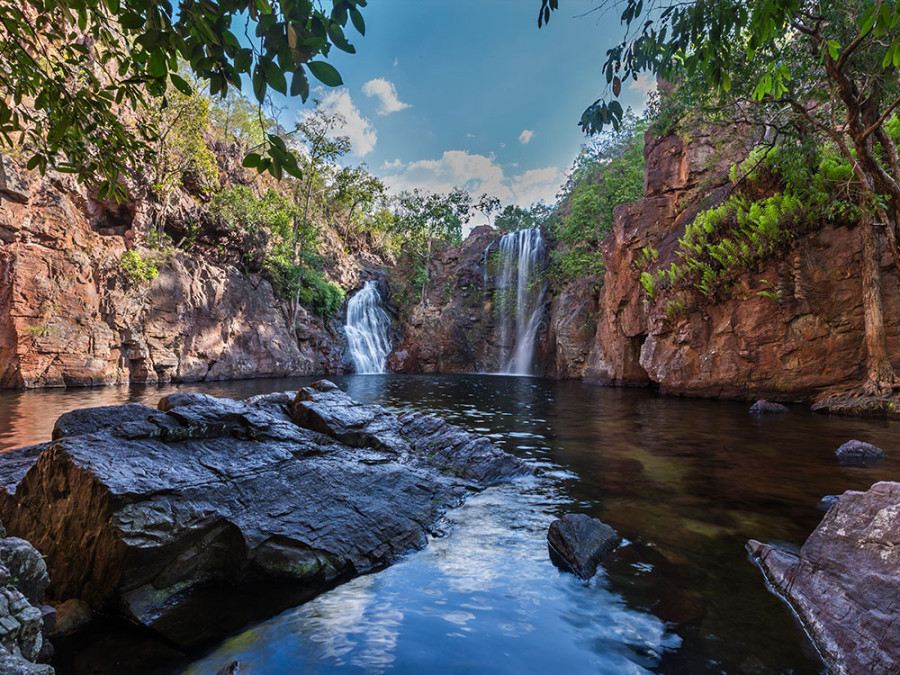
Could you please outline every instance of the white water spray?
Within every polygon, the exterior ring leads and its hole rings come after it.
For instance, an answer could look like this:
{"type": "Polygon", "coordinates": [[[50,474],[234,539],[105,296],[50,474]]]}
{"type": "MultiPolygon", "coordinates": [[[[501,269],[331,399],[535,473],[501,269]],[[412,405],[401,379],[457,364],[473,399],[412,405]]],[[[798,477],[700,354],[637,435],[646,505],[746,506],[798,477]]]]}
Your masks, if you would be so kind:
{"type": "Polygon", "coordinates": [[[348,300],[345,330],[348,339],[349,353],[357,374],[377,374],[386,372],[385,361],[391,347],[387,332],[391,322],[389,316],[382,307],[381,298],[374,281],[366,281],[362,289],[348,300]]]}
{"type": "Polygon", "coordinates": [[[528,375],[533,374],[535,369],[534,356],[537,338],[546,302],[547,284],[538,277],[547,258],[540,228],[511,232],[501,238],[499,244],[499,275],[497,290],[501,352],[510,354],[501,372],[511,374],[528,375]]]}

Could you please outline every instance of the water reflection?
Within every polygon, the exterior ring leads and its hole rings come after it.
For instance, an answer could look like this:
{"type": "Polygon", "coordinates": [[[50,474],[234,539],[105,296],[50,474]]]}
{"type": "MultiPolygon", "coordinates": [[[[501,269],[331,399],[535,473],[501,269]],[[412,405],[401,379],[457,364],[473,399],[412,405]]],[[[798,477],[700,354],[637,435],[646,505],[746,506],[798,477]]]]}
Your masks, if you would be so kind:
{"type": "MultiPolygon", "coordinates": [[[[815,507],[822,495],[865,489],[878,480],[900,480],[897,423],[813,415],[797,407],[787,416],[749,416],[747,404],[658,397],[647,391],[596,388],[578,383],[492,376],[367,376],[336,377],[336,382],[357,399],[399,409],[433,411],[466,428],[488,435],[507,450],[545,469],[542,479],[489,490],[448,515],[448,535],[382,573],[356,580],[232,639],[196,666],[193,672],[213,672],[229,658],[239,658],[251,673],[346,671],[522,671],[625,672],[644,669],[667,673],[820,672],[821,665],[789,611],[766,590],[760,573],[748,562],[743,544],[750,538],[800,545],[823,516],[815,507]],[[586,586],[554,570],[546,557],[545,530],[551,519],[571,509],[597,516],[617,529],[630,543],[619,549],[601,576],[586,586]],[[875,468],[839,467],[833,450],[853,437],[886,448],[889,460],[875,468]]],[[[76,407],[138,401],[153,403],[173,389],[237,397],[298,388],[311,380],[299,378],[145,388],[0,394],[0,443],[8,447],[47,440],[56,415],[76,407]]]]}
{"type": "Polygon", "coordinates": [[[186,672],[198,674],[212,672],[236,659],[252,673],[357,671],[370,672],[547,672],[556,668],[572,672],[641,673],[656,664],[664,650],[677,648],[681,641],[656,616],[629,608],[601,574],[586,584],[553,568],[546,554],[545,532],[551,519],[547,507],[564,505],[567,500],[540,481],[521,481],[479,494],[448,517],[448,535],[431,541],[427,549],[380,573],[355,580],[236,637],[186,672]]]}

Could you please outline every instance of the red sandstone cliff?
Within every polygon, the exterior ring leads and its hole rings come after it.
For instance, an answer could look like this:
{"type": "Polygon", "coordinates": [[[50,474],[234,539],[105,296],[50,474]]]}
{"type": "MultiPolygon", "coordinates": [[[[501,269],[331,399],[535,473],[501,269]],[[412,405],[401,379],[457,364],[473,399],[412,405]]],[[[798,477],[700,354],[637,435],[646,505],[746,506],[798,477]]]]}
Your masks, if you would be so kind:
{"type": "MultiPolygon", "coordinates": [[[[804,400],[827,388],[858,383],[864,376],[864,346],[860,267],[861,243],[857,228],[829,226],[794,240],[783,254],[744,274],[725,296],[692,304],[687,311],[667,315],[667,294],[650,301],[640,283],[639,251],[648,244],[660,253],[650,272],[680,261],[675,252],[677,242],[701,205],[717,204],[728,192],[727,166],[741,159],[743,149],[728,140],[728,129],[682,141],[678,136],[647,140],[644,199],[617,208],[613,231],[601,246],[607,271],[599,299],[599,321],[584,369],[572,363],[560,375],[581,374],[587,379],[606,384],[658,386],[662,392],[683,395],[747,398],[765,396],[788,400],[804,400]]],[[[900,366],[900,286],[886,251],[882,260],[885,315],[888,343],[896,367],[900,366]]]]}
{"type": "Polygon", "coordinates": [[[258,276],[243,274],[230,265],[216,264],[176,250],[165,253],[142,250],[142,255],[156,257],[160,275],[150,282],[130,283],[118,264],[145,214],[140,200],[120,207],[94,201],[85,189],[63,174],[51,173],[43,178],[25,172],[13,162],[3,158],[0,195],[0,387],[66,386],[117,383],[226,379],[239,377],[329,373],[341,368],[341,335],[310,316],[291,331],[267,282],[258,276]]]}

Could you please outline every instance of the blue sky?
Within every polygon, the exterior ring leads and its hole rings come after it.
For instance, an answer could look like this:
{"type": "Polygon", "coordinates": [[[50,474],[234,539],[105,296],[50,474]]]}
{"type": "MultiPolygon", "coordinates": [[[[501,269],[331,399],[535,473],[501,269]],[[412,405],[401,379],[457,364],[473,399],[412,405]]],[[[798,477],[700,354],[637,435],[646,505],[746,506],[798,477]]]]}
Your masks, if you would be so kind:
{"type": "MultiPolygon", "coordinates": [[[[444,192],[455,186],[496,195],[502,202],[526,205],[540,199],[552,201],[584,137],[577,123],[583,109],[603,92],[602,69],[606,49],[616,42],[620,32],[617,17],[588,11],[595,4],[587,0],[564,0],[548,25],[538,30],[536,18],[540,0],[372,0],[363,11],[367,34],[362,38],[350,27],[347,32],[358,53],[352,56],[333,49],[329,61],[340,70],[345,86],[315,90],[313,95],[343,114],[348,122],[342,133],[350,137],[355,151],[344,164],[364,163],[395,190],[418,187],[444,192]]],[[[646,98],[648,79],[624,88],[623,103],[640,109],[646,98]]],[[[288,102],[281,121],[290,121],[304,108],[298,99],[288,102]]]]}

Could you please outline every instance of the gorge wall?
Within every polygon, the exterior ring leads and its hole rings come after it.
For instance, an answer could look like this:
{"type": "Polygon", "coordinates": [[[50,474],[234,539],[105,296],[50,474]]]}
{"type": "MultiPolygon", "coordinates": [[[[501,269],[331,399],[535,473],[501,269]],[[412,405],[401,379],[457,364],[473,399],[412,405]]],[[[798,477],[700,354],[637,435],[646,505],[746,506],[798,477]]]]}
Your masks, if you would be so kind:
{"type": "MultiPolygon", "coordinates": [[[[673,313],[670,294],[649,299],[640,276],[681,262],[677,243],[700,210],[720,204],[733,190],[728,169],[747,155],[746,134],[712,127],[695,131],[688,140],[677,135],[645,139],[645,198],[616,208],[613,229],[601,246],[605,278],[587,277],[553,288],[540,330],[538,375],[560,378],[581,378],[597,384],[656,387],[667,394],[744,399],[764,396],[782,400],[806,400],[831,387],[859,384],[864,377],[865,357],[860,258],[862,245],[857,227],[825,224],[810,234],[798,236],[777,254],[740,273],[727,290],[708,297],[689,293],[679,296],[685,307],[673,313]],[[644,254],[649,247],[658,253],[650,262],[644,254]]],[[[500,236],[487,228],[477,228],[460,247],[441,250],[432,269],[432,278],[423,302],[407,298],[401,315],[401,337],[390,359],[393,369],[402,372],[499,372],[503,361],[497,338],[496,278],[485,252],[500,236]]],[[[888,348],[900,368],[900,287],[888,251],[882,252],[882,283],[888,348]]],[[[390,280],[393,288],[405,288],[408,283],[401,270],[390,280]]]]}
{"type": "MultiPolygon", "coordinates": [[[[804,400],[832,386],[859,384],[863,378],[865,362],[861,269],[861,243],[858,228],[827,225],[810,234],[795,238],[784,251],[741,274],[726,293],[707,298],[696,294],[682,311],[672,312],[665,294],[650,300],[640,282],[641,270],[655,271],[681,261],[676,252],[677,242],[700,208],[721,202],[731,189],[727,168],[745,154],[725,130],[713,129],[686,142],[677,136],[655,139],[647,137],[644,199],[616,210],[613,231],[602,246],[607,275],[599,297],[600,320],[583,376],[603,384],[652,385],[669,394],[733,398],[771,397],[787,400],[804,400]],[[649,265],[639,263],[641,250],[649,245],[659,253],[649,265]]],[[[889,353],[894,354],[895,367],[900,366],[900,286],[887,250],[882,257],[882,286],[889,353]]]]}
{"type": "Polygon", "coordinates": [[[268,282],[256,275],[243,274],[236,267],[174,249],[153,252],[140,248],[141,254],[154,257],[160,270],[157,279],[131,283],[118,262],[127,249],[134,246],[135,233],[146,228],[147,204],[138,199],[120,206],[94,200],[86,189],[67,176],[51,172],[42,178],[4,157],[0,205],[0,386],[8,388],[226,379],[241,377],[326,374],[342,369],[342,339],[337,322],[327,325],[316,317],[302,314],[295,330],[290,329],[268,282]]]}

